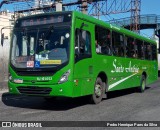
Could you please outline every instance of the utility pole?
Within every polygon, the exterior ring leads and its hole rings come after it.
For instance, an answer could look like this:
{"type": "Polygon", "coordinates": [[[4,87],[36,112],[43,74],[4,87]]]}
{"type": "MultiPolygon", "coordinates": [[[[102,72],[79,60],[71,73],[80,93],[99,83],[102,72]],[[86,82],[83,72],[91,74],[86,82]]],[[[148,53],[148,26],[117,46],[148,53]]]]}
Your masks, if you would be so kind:
{"type": "Polygon", "coordinates": [[[82,13],[87,14],[88,6],[87,0],[81,0],[82,3],[81,8],[82,13]]]}
{"type": "Polygon", "coordinates": [[[56,11],[62,11],[62,0],[55,0],[56,11]]]}
{"type": "Polygon", "coordinates": [[[131,0],[131,21],[130,30],[134,31],[135,32],[139,33],[140,29],[140,12],[141,4],[141,0],[131,0]]]}

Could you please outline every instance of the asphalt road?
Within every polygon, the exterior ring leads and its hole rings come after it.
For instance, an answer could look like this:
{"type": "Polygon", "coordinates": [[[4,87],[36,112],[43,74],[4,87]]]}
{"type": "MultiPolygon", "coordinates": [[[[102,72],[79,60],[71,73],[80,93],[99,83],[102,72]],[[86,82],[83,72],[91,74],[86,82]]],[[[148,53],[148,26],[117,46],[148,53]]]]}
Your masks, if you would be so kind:
{"type": "Polygon", "coordinates": [[[11,95],[6,92],[0,94],[0,121],[160,121],[160,77],[159,80],[153,84],[149,85],[144,93],[138,93],[133,89],[122,91],[114,92],[109,94],[109,98],[96,105],[90,104],[87,100],[87,98],[63,99],[62,98],[49,102],[45,101],[42,97],[34,97],[22,96],[24,95],[19,96],[11,95]]]}

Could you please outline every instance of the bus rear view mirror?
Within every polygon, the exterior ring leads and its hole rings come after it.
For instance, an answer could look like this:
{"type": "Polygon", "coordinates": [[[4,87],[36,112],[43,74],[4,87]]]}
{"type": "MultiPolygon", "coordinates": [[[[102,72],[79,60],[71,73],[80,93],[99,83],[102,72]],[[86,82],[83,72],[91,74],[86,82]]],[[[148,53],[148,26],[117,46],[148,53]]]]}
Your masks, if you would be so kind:
{"type": "Polygon", "coordinates": [[[157,49],[158,49],[158,53],[160,53],[160,28],[159,30],[155,30],[155,34],[158,38],[157,49]]]}
{"type": "Polygon", "coordinates": [[[1,36],[1,44],[3,47],[4,41],[4,33],[2,33],[1,36]]]}

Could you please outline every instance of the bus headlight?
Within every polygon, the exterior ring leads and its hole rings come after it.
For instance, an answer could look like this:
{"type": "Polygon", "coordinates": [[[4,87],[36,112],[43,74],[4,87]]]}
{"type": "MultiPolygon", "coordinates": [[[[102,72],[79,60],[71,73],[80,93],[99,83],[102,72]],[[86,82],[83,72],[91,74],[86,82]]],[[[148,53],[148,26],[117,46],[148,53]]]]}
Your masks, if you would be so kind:
{"type": "Polygon", "coordinates": [[[70,70],[69,70],[63,74],[60,79],[58,83],[60,84],[65,82],[68,81],[68,78],[70,74],[70,70]]]}
{"type": "Polygon", "coordinates": [[[9,72],[8,77],[9,81],[12,81],[13,78],[11,74],[9,72]]]}

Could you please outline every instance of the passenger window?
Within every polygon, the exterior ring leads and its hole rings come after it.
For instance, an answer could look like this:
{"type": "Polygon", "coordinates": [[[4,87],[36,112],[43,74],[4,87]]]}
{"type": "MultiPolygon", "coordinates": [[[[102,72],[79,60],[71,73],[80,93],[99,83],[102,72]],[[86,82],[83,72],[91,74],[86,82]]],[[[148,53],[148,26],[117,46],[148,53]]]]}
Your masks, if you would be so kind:
{"type": "Polygon", "coordinates": [[[130,37],[126,37],[125,45],[126,49],[125,48],[126,52],[125,50],[126,54],[126,56],[129,57],[136,58],[137,56],[135,48],[135,44],[134,39],[130,37]]]}
{"type": "Polygon", "coordinates": [[[137,40],[136,41],[136,45],[138,57],[140,59],[144,59],[144,50],[143,41],[137,40]]]}
{"type": "Polygon", "coordinates": [[[111,43],[110,34],[110,30],[106,29],[102,27],[96,26],[95,29],[95,33],[96,31],[95,36],[95,40],[96,52],[99,53],[109,55],[113,54],[111,52],[111,43]]]}
{"type": "Polygon", "coordinates": [[[151,45],[148,43],[144,42],[144,46],[145,58],[147,60],[151,60],[152,58],[152,54],[151,45]]]}
{"type": "Polygon", "coordinates": [[[152,47],[152,60],[157,60],[157,46],[155,45],[150,46],[152,47]]]}
{"type": "Polygon", "coordinates": [[[118,56],[124,56],[124,36],[123,35],[116,32],[112,32],[112,47],[113,55],[118,56]]]}

